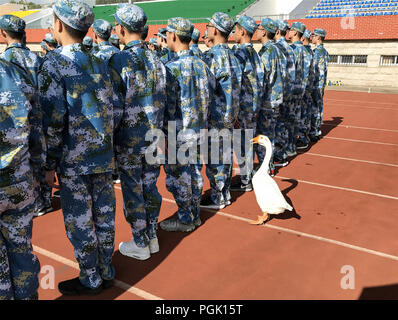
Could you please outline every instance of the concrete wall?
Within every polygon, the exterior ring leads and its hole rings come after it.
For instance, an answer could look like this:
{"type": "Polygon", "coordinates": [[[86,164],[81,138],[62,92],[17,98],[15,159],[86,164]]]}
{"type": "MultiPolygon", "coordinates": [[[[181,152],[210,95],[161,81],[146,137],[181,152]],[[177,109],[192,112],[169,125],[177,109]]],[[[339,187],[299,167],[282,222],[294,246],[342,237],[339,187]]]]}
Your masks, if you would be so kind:
{"type": "Polygon", "coordinates": [[[333,81],[341,80],[344,85],[350,86],[373,87],[385,87],[398,88],[398,66],[380,66],[380,59],[381,55],[398,55],[398,41],[334,41],[325,43],[325,47],[331,55],[368,55],[367,66],[342,65],[334,64],[329,64],[328,75],[328,80],[333,81]]]}

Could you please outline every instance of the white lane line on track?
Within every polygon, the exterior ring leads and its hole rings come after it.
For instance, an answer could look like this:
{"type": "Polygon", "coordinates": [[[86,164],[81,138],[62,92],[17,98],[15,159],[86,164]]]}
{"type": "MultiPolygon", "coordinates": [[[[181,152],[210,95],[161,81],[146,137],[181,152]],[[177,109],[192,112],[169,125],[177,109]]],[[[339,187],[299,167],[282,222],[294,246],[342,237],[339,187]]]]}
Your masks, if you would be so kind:
{"type": "Polygon", "coordinates": [[[313,153],[307,152],[298,152],[298,154],[303,155],[315,156],[329,158],[341,160],[351,161],[365,163],[371,164],[378,165],[393,167],[398,167],[398,165],[396,164],[383,163],[379,162],[363,160],[349,158],[333,156],[331,155],[326,155],[313,153]]]}
{"type": "MultiPolygon", "coordinates": [[[[327,238],[306,233],[298,231],[269,224],[266,224],[262,226],[265,227],[276,230],[292,234],[297,235],[316,240],[323,242],[329,243],[347,248],[358,251],[363,252],[396,261],[398,261],[398,256],[392,255],[366,248],[349,244],[344,242],[339,241],[327,238]]],[[[201,210],[210,212],[214,212],[218,215],[241,221],[249,223],[253,220],[220,211],[205,208],[201,208],[201,210]]],[[[163,201],[176,204],[174,200],[163,198],[163,201]]]]}
{"type": "MultiPolygon", "coordinates": [[[[398,256],[396,256],[373,250],[353,245],[339,241],[327,238],[306,233],[298,231],[269,224],[267,224],[263,226],[265,227],[305,237],[329,243],[359,251],[386,258],[393,260],[398,261],[398,256]]],[[[252,220],[221,211],[214,210],[203,208],[201,210],[212,212],[217,212],[215,214],[227,217],[232,219],[239,220],[244,222],[248,222],[252,221],[252,220]]],[[[337,187],[334,188],[363,193],[373,195],[391,198],[398,200],[398,197],[392,197],[365,192],[356,190],[337,187]]],[[[163,197],[163,201],[171,203],[176,204],[174,200],[163,197]]],[[[326,185],[311,183],[317,185],[331,187],[326,185]]],[[[283,179],[288,179],[290,178],[278,177],[276,178],[283,179]]],[[[301,180],[297,180],[298,182],[309,183],[301,180]]],[[[116,189],[121,190],[121,187],[115,186],[116,189]]]]}
{"type": "Polygon", "coordinates": [[[324,123],[321,125],[326,126],[340,127],[345,128],[361,129],[368,130],[380,131],[393,132],[397,132],[398,134],[398,130],[389,129],[375,128],[363,127],[347,125],[342,125],[328,124],[324,123]]]}
{"type": "Polygon", "coordinates": [[[343,104],[333,103],[327,103],[326,101],[325,106],[328,107],[343,107],[343,108],[347,107],[361,109],[368,109],[385,110],[398,111],[398,108],[391,108],[373,107],[362,106],[356,105],[358,106],[352,105],[343,104]]]}
{"type": "Polygon", "coordinates": [[[351,100],[345,100],[329,98],[326,98],[325,101],[334,101],[348,103],[359,103],[364,104],[362,103],[379,104],[390,105],[394,105],[398,107],[398,103],[394,102],[382,102],[374,101],[376,102],[369,101],[351,100]]]}
{"type": "Polygon", "coordinates": [[[352,192],[364,194],[387,199],[398,200],[398,197],[370,192],[361,190],[354,189],[342,187],[330,185],[318,183],[302,180],[284,177],[278,175],[273,178],[277,178],[283,180],[287,179],[288,180],[296,180],[297,182],[328,188],[335,189],[352,192]]]}
{"type": "Polygon", "coordinates": [[[360,140],[350,139],[334,137],[333,137],[326,136],[322,138],[325,139],[329,139],[345,141],[352,142],[364,143],[373,144],[383,145],[390,146],[394,146],[398,147],[398,144],[387,143],[371,141],[360,140]]]}
{"type": "MultiPolygon", "coordinates": [[[[123,290],[147,300],[163,300],[162,298],[158,297],[138,288],[135,287],[116,279],[114,281],[114,285],[119,288],[123,290]]],[[[33,244],[34,251],[51,259],[57,261],[74,269],[79,270],[79,265],[75,262],[59,255],[39,247],[33,244]]]]}

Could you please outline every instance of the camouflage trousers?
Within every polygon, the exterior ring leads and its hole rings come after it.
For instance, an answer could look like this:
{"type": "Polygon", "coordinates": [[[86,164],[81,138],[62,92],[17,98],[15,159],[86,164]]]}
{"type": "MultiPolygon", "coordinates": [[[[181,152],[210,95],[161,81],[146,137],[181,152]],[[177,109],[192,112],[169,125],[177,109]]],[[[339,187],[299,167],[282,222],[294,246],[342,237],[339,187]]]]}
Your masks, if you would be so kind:
{"type": "Polygon", "coordinates": [[[130,225],[135,243],[140,247],[146,247],[150,240],[157,237],[157,224],[161,206],[162,198],[158,191],[156,183],[160,172],[160,165],[151,165],[146,162],[144,154],[143,155],[129,156],[129,165],[119,166],[119,171],[123,196],[124,212],[126,220],[130,225]]]}
{"type": "MultiPolygon", "coordinates": [[[[271,158],[271,162],[270,169],[273,170],[273,157],[282,160],[287,158],[286,151],[286,147],[288,136],[288,132],[286,126],[286,120],[284,117],[285,113],[283,104],[279,108],[260,111],[259,119],[257,125],[257,135],[263,135],[268,136],[272,144],[273,150],[273,154],[271,158]]],[[[256,153],[258,157],[260,164],[262,163],[265,157],[266,149],[262,146],[256,144],[256,153]]]]}
{"type": "Polygon", "coordinates": [[[247,184],[251,182],[252,177],[253,173],[254,157],[254,147],[251,141],[255,136],[256,132],[257,122],[257,117],[250,122],[243,119],[239,119],[240,126],[241,130],[234,130],[233,145],[234,152],[237,158],[240,171],[240,177],[242,184],[247,184]]]}
{"type": "Polygon", "coordinates": [[[286,144],[286,151],[293,154],[296,150],[297,137],[299,120],[300,120],[301,103],[301,99],[295,97],[290,100],[286,105],[285,112],[284,118],[285,116],[285,121],[288,137],[286,144]]]}
{"type": "Polygon", "coordinates": [[[200,204],[203,187],[203,178],[201,174],[202,165],[198,163],[199,164],[167,164],[163,166],[166,173],[166,186],[169,192],[172,193],[178,207],[178,219],[182,222],[188,224],[192,224],[195,219],[199,218],[200,214],[200,204]]]}
{"type": "Polygon", "coordinates": [[[42,171],[38,180],[38,185],[36,189],[36,207],[39,208],[43,206],[46,207],[52,206],[51,205],[52,188],[46,183],[45,178],[45,170],[42,170],[42,171]]]}
{"type": "Polygon", "coordinates": [[[322,123],[323,119],[323,103],[324,89],[315,89],[314,100],[312,105],[311,118],[311,123],[310,136],[313,137],[317,137],[322,135],[321,128],[322,123]]]}
{"type": "Polygon", "coordinates": [[[34,254],[31,242],[32,234],[32,224],[34,206],[33,179],[28,173],[24,178],[17,181],[7,176],[7,174],[0,173],[0,300],[13,299],[21,300],[28,299],[37,292],[39,285],[40,264],[37,258],[34,254]]]}
{"type": "Polygon", "coordinates": [[[297,134],[300,140],[304,143],[309,143],[309,137],[311,125],[311,113],[313,106],[313,100],[310,92],[306,92],[303,98],[301,105],[300,120],[298,128],[298,132],[297,134]]]}
{"type": "Polygon", "coordinates": [[[206,175],[210,183],[210,198],[215,203],[220,203],[227,202],[231,200],[230,188],[232,179],[233,161],[232,139],[233,133],[232,129],[223,129],[229,131],[231,140],[227,141],[221,138],[213,139],[209,136],[208,143],[208,153],[209,157],[208,162],[206,165],[206,175]],[[217,153],[214,155],[214,150],[217,153]]]}
{"type": "Polygon", "coordinates": [[[61,203],[66,231],[67,236],[74,248],[74,254],[80,268],[80,274],[79,276],[81,283],[87,287],[96,288],[102,283],[102,280],[112,280],[115,276],[115,270],[111,263],[114,249],[115,225],[115,213],[116,203],[112,177],[112,172],[105,173],[68,177],[60,175],[59,177],[61,189],[60,193],[61,197],[61,203]]]}

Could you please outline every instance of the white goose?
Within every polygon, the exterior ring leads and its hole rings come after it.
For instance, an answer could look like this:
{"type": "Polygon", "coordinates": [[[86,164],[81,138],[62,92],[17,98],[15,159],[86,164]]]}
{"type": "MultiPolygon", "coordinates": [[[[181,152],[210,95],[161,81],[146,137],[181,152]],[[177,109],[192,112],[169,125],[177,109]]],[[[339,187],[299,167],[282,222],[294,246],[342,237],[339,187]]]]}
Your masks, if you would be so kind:
{"type": "Polygon", "coordinates": [[[272,144],[268,137],[263,135],[260,135],[251,140],[253,144],[258,143],[266,148],[266,156],[261,166],[252,179],[252,183],[255,193],[257,201],[263,213],[263,216],[258,216],[258,220],[250,222],[251,224],[258,225],[265,223],[269,220],[269,215],[272,214],[277,215],[282,213],[286,210],[292,211],[293,209],[286,201],[279,188],[276,182],[272,179],[268,173],[272,152],[272,144]]]}

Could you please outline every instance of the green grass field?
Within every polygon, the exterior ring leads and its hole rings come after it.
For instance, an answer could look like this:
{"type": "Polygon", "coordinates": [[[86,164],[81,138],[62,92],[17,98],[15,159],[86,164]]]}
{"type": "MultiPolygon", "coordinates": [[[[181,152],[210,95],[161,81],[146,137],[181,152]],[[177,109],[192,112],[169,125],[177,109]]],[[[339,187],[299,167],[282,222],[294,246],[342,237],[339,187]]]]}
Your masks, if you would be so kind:
{"type": "MultiPolygon", "coordinates": [[[[207,20],[198,18],[204,18],[211,17],[212,14],[218,11],[225,12],[233,18],[248,6],[256,0],[206,0],[202,1],[198,0],[177,0],[173,1],[150,3],[135,3],[145,11],[148,19],[148,24],[165,24],[168,18],[182,16],[180,17],[190,18],[194,23],[207,22],[207,20]]],[[[95,19],[103,19],[113,23],[114,19],[112,15],[116,10],[116,5],[111,5],[107,6],[98,6],[94,7],[95,19]]]]}

